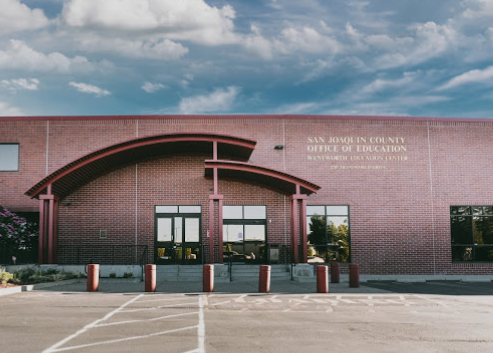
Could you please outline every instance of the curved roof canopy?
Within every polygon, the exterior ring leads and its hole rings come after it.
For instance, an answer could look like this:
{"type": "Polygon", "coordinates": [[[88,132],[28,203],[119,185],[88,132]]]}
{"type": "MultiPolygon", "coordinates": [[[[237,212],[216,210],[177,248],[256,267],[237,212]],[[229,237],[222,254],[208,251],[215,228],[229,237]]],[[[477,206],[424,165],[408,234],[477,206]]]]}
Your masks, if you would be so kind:
{"type": "Polygon", "coordinates": [[[62,167],[49,175],[24,193],[34,199],[44,192],[51,183],[53,194],[63,198],[78,187],[97,177],[117,168],[144,160],[172,154],[208,154],[213,157],[213,142],[217,142],[217,158],[229,158],[244,161],[248,160],[256,145],[256,141],[231,136],[203,133],[177,133],[144,137],[109,146],[86,155],[62,167]]]}
{"type": "Polygon", "coordinates": [[[282,172],[267,168],[246,163],[222,160],[205,160],[205,176],[209,177],[213,176],[213,169],[218,168],[218,177],[245,181],[250,183],[259,184],[289,195],[296,194],[297,185],[301,194],[309,195],[318,191],[322,187],[292,175],[282,172]]]}

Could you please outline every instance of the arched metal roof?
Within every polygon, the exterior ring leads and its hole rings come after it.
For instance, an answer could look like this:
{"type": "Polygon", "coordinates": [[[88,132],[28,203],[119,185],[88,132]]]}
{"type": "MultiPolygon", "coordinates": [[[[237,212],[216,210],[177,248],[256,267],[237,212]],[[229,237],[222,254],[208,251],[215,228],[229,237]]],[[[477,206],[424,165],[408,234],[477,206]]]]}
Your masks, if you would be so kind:
{"type": "Polygon", "coordinates": [[[176,133],[170,134],[142,137],[106,147],[88,154],[60,168],[37,183],[24,193],[33,199],[46,191],[47,186],[52,185],[52,193],[60,197],[64,197],[77,188],[95,178],[117,168],[144,160],[172,154],[192,154],[197,153],[213,155],[213,142],[217,142],[217,158],[229,158],[244,161],[248,160],[256,145],[256,141],[231,136],[205,133],[176,133]]]}
{"type": "Polygon", "coordinates": [[[292,195],[297,193],[297,186],[299,186],[299,193],[309,195],[318,191],[321,187],[303,179],[289,174],[264,167],[241,162],[222,160],[205,160],[205,176],[209,177],[213,176],[213,169],[218,168],[218,177],[223,178],[240,180],[265,186],[288,195],[292,195]]]}

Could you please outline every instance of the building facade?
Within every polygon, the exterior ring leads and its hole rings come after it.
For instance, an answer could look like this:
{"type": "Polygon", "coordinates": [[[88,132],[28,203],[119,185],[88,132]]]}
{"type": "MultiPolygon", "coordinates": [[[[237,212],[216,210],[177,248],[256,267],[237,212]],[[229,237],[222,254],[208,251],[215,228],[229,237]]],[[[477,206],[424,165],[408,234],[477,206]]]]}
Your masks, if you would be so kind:
{"type": "Polygon", "coordinates": [[[13,211],[39,213],[40,225],[39,263],[116,262],[131,258],[158,264],[178,263],[182,264],[219,263],[230,261],[250,263],[318,263],[334,261],[358,263],[362,274],[452,275],[493,274],[493,158],[489,152],[493,145],[493,120],[336,116],[152,116],[30,117],[0,118],[0,204],[13,211]]]}

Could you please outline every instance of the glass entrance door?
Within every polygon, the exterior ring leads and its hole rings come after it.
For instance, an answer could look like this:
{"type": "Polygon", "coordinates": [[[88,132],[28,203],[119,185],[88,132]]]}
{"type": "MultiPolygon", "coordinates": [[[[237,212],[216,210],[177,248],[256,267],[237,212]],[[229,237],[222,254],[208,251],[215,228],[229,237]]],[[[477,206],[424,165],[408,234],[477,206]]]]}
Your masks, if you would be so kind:
{"type": "Polygon", "coordinates": [[[176,215],[156,216],[156,264],[201,264],[200,222],[200,216],[196,215],[174,214],[176,215]]]}

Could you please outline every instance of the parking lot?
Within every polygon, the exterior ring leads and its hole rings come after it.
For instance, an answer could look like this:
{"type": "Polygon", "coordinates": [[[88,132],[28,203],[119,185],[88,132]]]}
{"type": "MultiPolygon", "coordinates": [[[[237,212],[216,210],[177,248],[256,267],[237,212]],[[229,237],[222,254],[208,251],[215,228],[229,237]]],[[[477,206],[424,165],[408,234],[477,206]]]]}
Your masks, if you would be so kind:
{"type": "Polygon", "coordinates": [[[372,282],[354,290],[346,284],[331,285],[331,294],[316,294],[313,283],[273,283],[270,294],[256,293],[256,283],[217,283],[214,293],[201,293],[199,283],[161,283],[156,293],[142,293],[143,283],[101,283],[99,293],[85,293],[85,283],[78,283],[0,297],[0,330],[6,339],[2,345],[2,352],[132,352],[301,352],[324,351],[365,352],[493,352],[493,283],[430,282],[424,283],[372,282]]]}

